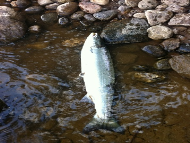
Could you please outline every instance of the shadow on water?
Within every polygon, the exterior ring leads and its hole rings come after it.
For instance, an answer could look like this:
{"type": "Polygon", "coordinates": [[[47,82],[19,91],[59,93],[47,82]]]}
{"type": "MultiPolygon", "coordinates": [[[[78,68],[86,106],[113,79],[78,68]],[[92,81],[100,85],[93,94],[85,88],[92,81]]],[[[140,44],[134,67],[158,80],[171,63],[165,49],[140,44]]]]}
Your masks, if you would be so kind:
{"type": "Polygon", "coordinates": [[[142,52],[141,48],[146,45],[155,43],[155,41],[150,41],[146,43],[127,44],[115,45],[107,45],[113,58],[116,77],[116,104],[114,107],[114,112],[120,123],[126,130],[125,134],[120,134],[104,130],[91,131],[88,135],[81,132],[83,128],[92,118],[95,113],[94,105],[87,103],[81,103],[80,100],[85,94],[83,81],[77,76],[80,72],[80,51],[85,38],[89,35],[90,31],[81,31],[75,28],[68,29],[55,26],[49,30],[43,31],[40,35],[36,34],[29,35],[18,42],[0,47],[0,99],[7,104],[8,108],[4,108],[0,113],[0,143],[14,142],[23,143],[31,142],[38,143],[80,143],[95,142],[116,143],[123,143],[128,142],[132,143],[143,142],[169,143],[190,142],[189,133],[190,135],[189,124],[189,104],[190,96],[189,91],[190,87],[189,80],[181,77],[178,74],[171,70],[163,72],[167,75],[167,79],[161,82],[151,83],[145,83],[133,80],[127,73],[132,70],[133,65],[143,65],[152,66],[157,59],[142,52]]]}

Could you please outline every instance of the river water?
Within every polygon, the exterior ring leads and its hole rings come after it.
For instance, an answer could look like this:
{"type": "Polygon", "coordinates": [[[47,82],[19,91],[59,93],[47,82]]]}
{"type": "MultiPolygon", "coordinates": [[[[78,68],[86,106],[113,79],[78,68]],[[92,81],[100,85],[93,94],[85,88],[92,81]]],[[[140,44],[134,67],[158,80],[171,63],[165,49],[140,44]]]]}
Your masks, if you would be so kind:
{"type": "Polygon", "coordinates": [[[39,34],[29,34],[20,41],[0,46],[0,98],[9,106],[0,111],[0,143],[81,143],[153,143],[186,143],[190,142],[190,93],[189,91],[190,87],[189,80],[182,77],[172,70],[162,72],[168,77],[164,81],[153,83],[146,83],[134,80],[127,73],[133,70],[132,66],[139,65],[153,66],[157,59],[141,51],[141,48],[146,45],[159,43],[161,41],[149,41],[145,43],[108,45],[107,46],[111,54],[114,65],[116,78],[114,107],[113,108],[116,117],[120,123],[126,130],[124,134],[116,133],[102,129],[85,134],[81,133],[83,128],[92,118],[95,113],[94,105],[79,101],[86,94],[83,81],[79,76],[80,70],[80,52],[83,45],[70,46],[73,42],[69,43],[64,41],[70,41],[77,38],[80,41],[84,41],[91,31],[89,28],[77,28],[77,26],[61,27],[55,24],[44,30],[39,34]]]}

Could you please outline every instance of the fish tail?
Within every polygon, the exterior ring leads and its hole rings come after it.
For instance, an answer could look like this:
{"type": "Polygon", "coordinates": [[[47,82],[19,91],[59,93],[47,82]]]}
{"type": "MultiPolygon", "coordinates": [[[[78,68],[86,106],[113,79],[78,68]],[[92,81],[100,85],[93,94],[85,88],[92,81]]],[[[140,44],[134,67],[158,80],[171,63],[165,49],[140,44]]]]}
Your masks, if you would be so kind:
{"type": "Polygon", "coordinates": [[[106,119],[102,119],[96,118],[95,117],[84,127],[83,132],[86,133],[90,133],[88,132],[100,129],[104,129],[112,131],[119,133],[122,133],[122,135],[125,131],[125,129],[119,125],[117,121],[113,118],[108,119],[104,120],[106,119]]]}

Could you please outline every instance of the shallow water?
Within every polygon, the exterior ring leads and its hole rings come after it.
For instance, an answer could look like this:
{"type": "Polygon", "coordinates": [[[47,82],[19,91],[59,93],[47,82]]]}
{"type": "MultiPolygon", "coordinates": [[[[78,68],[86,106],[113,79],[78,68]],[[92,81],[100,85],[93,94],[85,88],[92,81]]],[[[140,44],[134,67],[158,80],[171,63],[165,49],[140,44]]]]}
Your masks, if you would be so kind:
{"type": "Polygon", "coordinates": [[[80,99],[86,94],[83,81],[79,76],[80,70],[80,52],[82,45],[71,47],[63,41],[77,38],[83,41],[90,34],[90,29],[83,27],[79,29],[74,26],[64,28],[60,27],[55,24],[45,30],[40,34],[31,34],[19,41],[5,46],[0,46],[0,98],[9,106],[0,113],[0,143],[7,143],[13,142],[18,143],[86,143],[90,142],[95,143],[123,143],[127,142],[132,143],[146,143],[150,142],[161,143],[183,143],[190,142],[190,116],[189,112],[190,108],[190,87],[189,80],[180,76],[172,70],[163,71],[163,74],[167,75],[167,79],[161,82],[151,83],[145,83],[136,81],[129,76],[126,72],[133,71],[132,67],[136,65],[145,65],[152,66],[157,60],[157,59],[141,51],[142,47],[148,44],[154,44],[160,41],[151,41],[144,43],[113,45],[107,45],[110,51],[114,65],[116,77],[115,93],[115,105],[113,108],[115,116],[126,130],[124,134],[120,134],[104,130],[93,131],[88,134],[83,134],[82,129],[92,118],[95,113],[94,105],[88,103],[80,102],[80,99]]]}

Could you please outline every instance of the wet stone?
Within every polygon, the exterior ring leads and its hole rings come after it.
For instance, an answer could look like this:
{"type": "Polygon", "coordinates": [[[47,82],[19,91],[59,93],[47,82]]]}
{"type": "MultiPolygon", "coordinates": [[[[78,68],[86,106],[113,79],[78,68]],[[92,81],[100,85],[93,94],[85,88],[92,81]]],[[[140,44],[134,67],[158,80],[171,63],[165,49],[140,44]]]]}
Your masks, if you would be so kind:
{"type": "Polygon", "coordinates": [[[53,0],[38,0],[38,4],[42,6],[48,5],[49,4],[54,3],[53,0]]]}
{"type": "Polygon", "coordinates": [[[138,18],[146,18],[145,13],[135,13],[133,16],[133,17],[138,18]]]}
{"type": "Polygon", "coordinates": [[[158,69],[159,70],[167,70],[171,69],[171,67],[169,63],[169,59],[163,59],[158,61],[154,64],[154,68],[158,69]]]}
{"type": "Polygon", "coordinates": [[[72,14],[76,11],[77,11],[78,7],[78,4],[75,2],[68,2],[66,3],[65,3],[61,5],[58,6],[56,12],[57,10],[58,15],[61,16],[68,16],[72,14]]]}
{"type": "Polygon", "coordinates": [[[138,6],[138,3],[142,0],[125,0],[125,4],[130,7],[134,7],[138,6]]]}
{"type": "Polygon", "coordinates": [[[154,40],[165,39],[171,38],[173,36],[173,32],[169,27],[157,25],[155,26],[153,26],[147,29],[148,35],[148,37],[154,40]]]}
{"type": "Polygon", "coordinates": [[[63,41],[62,44],[63,46],[70,47],[74,47],[79,46],[83,44],[85,40],[84,38],[71,38],[71,39],[63,41]]]}
{"type": "Polygon", "coordinates": [[[30,29],[28,31],[31,33],[40,33],[41,31],[41,29],[39,25],[34,25],[28,28],[30,29]]]}
{"type": "Polygon", "coordinates": [[[17,6],[23,8],[28,6],[31,5],[31,1],[29,0],[17,0],[16,3],[17,6]]]}
{"type": "Polygon", "coordinates": [[[179,39],[177,38],[172,38],[168,39],[164,41],[161,43],[164,48],[164,50],[168,51],[172,51],[178,48],[180,43],[179,39]]]}
{"type": "Polygon", "coordinates": [[[62,18],[59,18],[58,23],[63,26],[65,26],[69,24],[69,19],[64,17],[60,17],[62,18]]]}
{"type": "Polygon", "coordinates": [[[148,40],[147,33],[147,29],[149,26],[147,22],[143,19],[132,18],[131,20],[126,19],[124,20],[114,22],[110,22],[102,31],[101,36],[107,43],[117,44],[115,43],[127,43],[142,42],[148,40]]]}
{"type": "Polygon", "coordinates": [[[71,19],[76,20],[81,20],[84,16],[85,13],[82,11],[79,11],[75,12],[75,13],[71,15],[71,19]]]}
{"type": "Polygon", "coordinates": [[[96,19],[101,20],[109,20],[113,18],[117,15],[117,11],[115,10],[109,10],[107,11],[106,11],[95,13],[93,15],[96,19]]]}
{"type": "Polygon", "coordinates": [[[57,13],[46,13],[41,16],[42,21],[48,23],[52,23],[57,22],[58,18],[57,13]]]}
{"type": "Polygon", "coordinates": [[[90,0],[90,2],[95,3],[99,5],[107,5],[109,2],[109,0],[90,0]]]}
{"type": "Polygon", "coordinates": [[[143,82],[150,83],[158,82],[162,81],[166,79],[166,76],[162,74],[156,73],[152,73],[148,72],[150,73],[142,72],[128,72],[130,73],[126,73],[130,76],[131,76],[132,79],[135,80],[143,82]]]}
{"type": "Polygon", "coordinates": [[[93,15],[89,14],[85,14],[84,17],[87,21],[92,21],[92,22],[96,21],[96,19],[93,15]]]}
{"type": "Polygon", "coordinates": [[[189,53],[190,51],[190,45],[188,44],[181,44],[178,49],[177,51],[181,53],[189,53]]]}
{"type": "Polygon", "coordinates": [[[57,9],[57,7],[61,4],[55,3],[47,5],[44,7],[49,10],[53,10],[57,9]]]}
{"type": "Polygon", "coordinates": [[[190,67],[189,69],[190,65],[190,56],[186,55],[178,55],[180,56],[175,56],[170,59],[169,62],[173,70],[180,74],[182,76],[188,78],[190,78],[190,67]]]}
{"type": "Polygon", "coordinates": [[[162,57],[166,55],[166,52],[160,47],[158,46],[148,45],[144,47],[143,46],[142,50],[147,53],[156,57],[162,57]]]}
{"type": "Polygon", "coordinates": [[[159,3],[155,0],[143,0],[138,3],[138,7],[141,9],[151,9],[155,8],[158,4],[159,3]]]}
{"type": "Polygon", "coordinates": [[[80,1],[79,6],[81,9],[82,10],[87,13],[89,13],[93,14],[98,12],[102,10],[102,7],[96,4],[89,2],[81,2],[80,1]]]}
{"type": "Polygon", "coordinates": [[[31,14],[35,14],[43,12],[45,9],[43,7],[39,6],[32,6],[27,8],[26,7],[25,12],[31,14]]]}

